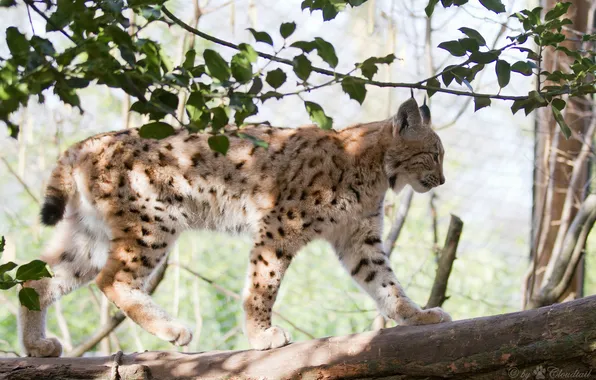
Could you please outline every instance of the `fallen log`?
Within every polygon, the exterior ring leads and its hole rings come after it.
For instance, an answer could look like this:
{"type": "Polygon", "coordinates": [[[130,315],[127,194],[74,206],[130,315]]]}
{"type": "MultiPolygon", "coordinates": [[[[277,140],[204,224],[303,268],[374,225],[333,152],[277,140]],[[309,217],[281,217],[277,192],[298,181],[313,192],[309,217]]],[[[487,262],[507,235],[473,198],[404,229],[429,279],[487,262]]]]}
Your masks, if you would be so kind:
{"type": "Polygon", "coordinates": [[[214,379],[462,379],[503,379],[566,378],[589,379],[596,378],[596,295],[586,298],[533,310],[427,326],[398,327],[340,337],[331,337],[295,343],[285,347],[268,351],[218,351],[190,354],[175,352],[148,352],[90,358],[13,358],[0,360],[0,379],[214,379]]]}

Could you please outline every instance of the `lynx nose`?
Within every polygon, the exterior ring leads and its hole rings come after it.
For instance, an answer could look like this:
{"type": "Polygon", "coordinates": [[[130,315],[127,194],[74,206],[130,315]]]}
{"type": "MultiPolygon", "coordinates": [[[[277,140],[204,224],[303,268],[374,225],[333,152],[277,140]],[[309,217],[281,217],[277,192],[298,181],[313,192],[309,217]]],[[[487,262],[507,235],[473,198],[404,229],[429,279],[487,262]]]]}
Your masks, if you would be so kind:
{"type": "Polygon", "coordinates": [[[440,185],[443,185],[445,182],[445,178],[443,174],[441,174],[440,179],[440,185]]]}

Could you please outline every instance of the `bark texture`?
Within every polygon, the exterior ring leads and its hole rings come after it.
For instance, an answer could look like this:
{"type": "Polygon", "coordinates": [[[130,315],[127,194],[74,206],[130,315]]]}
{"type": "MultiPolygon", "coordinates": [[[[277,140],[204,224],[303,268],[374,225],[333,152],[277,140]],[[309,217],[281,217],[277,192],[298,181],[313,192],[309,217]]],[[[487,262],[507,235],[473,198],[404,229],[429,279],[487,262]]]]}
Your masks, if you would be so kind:
{"type": "Polygon", "coordinates": [[[399,327],[341,337],[331,337],[296,343],[271,351],[219,351],[191,354],[175,352],[148,352],[92,358],[17,358],[0,360],[0,379],[16,380],[41,378],[46,379],[304,379],[500,379],[523,378],[524,373],[528,374],[526,378],[534,378],[533,371],[539,366],[548,370],[555,368],[559,374],[578,374],[586,378],[596,378],[596,296],[521,312],[427,326],[399,327]]]}

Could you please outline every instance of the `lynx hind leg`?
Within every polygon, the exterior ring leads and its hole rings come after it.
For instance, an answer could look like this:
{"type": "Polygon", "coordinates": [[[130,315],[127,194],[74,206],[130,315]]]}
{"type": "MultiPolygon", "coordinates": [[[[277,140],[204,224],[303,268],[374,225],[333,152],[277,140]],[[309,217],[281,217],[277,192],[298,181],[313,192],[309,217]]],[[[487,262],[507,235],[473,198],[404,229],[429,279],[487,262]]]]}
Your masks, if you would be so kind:
{"type": "Polygon", "coordinates": [[[62,346],[56,338],[46,338],[45,328],[47,309],[55,300],[92,280],[98,273],[102,255],[101,244],[78,225],[70,220],[65,220],[58,224],[53,240],[48,249],[41,258],[48,263],[54,275],[52,278],[44,278],[40,280],[26,282],[24,286],[34,288],[39,295],[41,311],[32,311],[21,305],[19,311],[19,334],[21,343],[27,355],[37,357],[56,357],[62,354],[62,346]],[[92,254],[94,259],[90,260],[92,254]]]}
{"type": "Polygon", "coordinates": [[[166,257],[169,241],[164,238],[160,239],[160,234],[153,232],[150,236],[139,238],[119,238],[113,242],[107,264],[96,279],[97,284],[107,297],[113,302],[129,317],[145,330],[159,338],[180,346],[188,345],[192,339],[192,332],[188,327],[172,318],[159,306],[152,299],[146,290],[146,286],[155,269],[166,257]]]}
{"type": "Polygon", "coordinates": [[[334,243],[335,248],[344,266],[350,273],[353,279],[376,301],[378,309],[385,315],[402,325],[418,325],[433,324],[452,321],[450,315],[440,308],[435,308],[423,310],[417,304],[407,297],[390,266],[390,262],[384,253],[380,236],[381,236],[380,221],[374,219],[365,219],[360,223],[359,228],[351,234],[347,234],[348,238],[343,237],[334,243]]]}
{"type": "Polygon", "coordinates": [[[272,310],[281,282],[296,250],[287,247],[281,248],[282,242],[278,241],[276,247],[270,236],[274,233],[268,232],[260,238],[265,240],[256,243],[250,254],[250,260],[248,274],[243,295],[243,306],[245,313],[245,332],[252,348],[262,350],[277,348],[287,345],[291,340],[289,333],[277,326],[272,326],[271,322],[272,310]]]}

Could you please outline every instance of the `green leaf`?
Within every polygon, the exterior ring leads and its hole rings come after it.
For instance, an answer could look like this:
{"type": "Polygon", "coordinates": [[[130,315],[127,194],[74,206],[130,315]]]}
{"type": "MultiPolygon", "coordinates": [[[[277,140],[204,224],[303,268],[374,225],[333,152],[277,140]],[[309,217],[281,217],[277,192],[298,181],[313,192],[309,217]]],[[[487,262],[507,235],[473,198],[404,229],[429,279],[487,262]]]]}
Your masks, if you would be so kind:
{"type": "Polygon", "coordinates": [[[297,48],[301,50],[305,53],[309,53],[315,49],[316,49],[316,46],[313,41],[297,41],[293,43],[289,46],[292,47],[297,48]]]}
{"type": "Polygon", "coordinates": [[[314,42],[317,50],[317,54],[327,63],[333,68],[337,67],[338,62],[338,58],[335,52],[334,46],[330,43],[319,37],[315,37],[314,42]]]}
{"type": "Polygon", "coordinates": [[[5,248],[6,241],[4,236],[0,236],[0,253],[3,253],[5,248]]]}
{"type": "Polygon", "coordinates": [[[40,260],[34,260],[30,262],[21,266],[17,270],[16,275],[16,279],[22,281],[34,280],[38,280],[45,277],[52,277],[51,273],[47,269],[46,263],[40,260]]]}
{"type": "Polygon", "coordinates": [[[348,94],[350,98],[355,100],[362,104],[365,99],[367,91],[365,87],[364,81],[360,79],[351,77],[345,77],[341,83],[342,90],[347,94],[348,94]]]}
{"type": "Polygon", "coordinates": [[[462,27],[458,29],[458,30],[465,34],[467,36],[476,40],[480,46],[486,46],[486,42],[482,35],[477,31],[474,29],[466,27],[462,27]]]}
{"type": "Polygon", "coordinates": [[[491,100],[490,98],[482,97],[475,97],[474,100],[475,105],[474,109],[474,113],[475,112],[485,107],[486,107],[490,106],[491,102],[491,100]]]}
{"type": "Polygon", "coordinates": [[[303,81],[306,81],[310,75],[312,71],[312,65],[309,59],[303,54],[296,56],[293,60],[293,66],[295,74],[303,81]]]}
{"type": "Polygon", "coordinates": [[[231,62],[231,71],[234,78],[240,83],[246,83],[251,81],[253,73],[252,70],[252,64],[244,53],[238,53],[233,56],[231,62]]]}
{"type": "Polygon", "coordinates": [[[32,46],[35,50],[41,54],[45,55],[52,56],[56,54],[55,48],[54,48],[52,43],[48,40],[37,36],[32,36],[30,42],[32,46]]]}
{"type": "Polygon", "coordinates": [[[15,6],[16,4],[15,0],[0,0],[0,7],[8,7],[15,6]]]}
{"type": "Polygon", "coordinates": [[[296,24],[294,22],[291,22],[287,23],[282,23],[280,26],[280,35],[285,39],[292,35],[294,32],[296,28],[296,24]]]}
{"type": "Polygon", "coordinates": [[[566,139],[568,139],[571,135],[571,131],[567,124],[566,123],[562,114],[560,110],[558,109],[553,105],[551,107],[553,114],[553,115],[566,139]]]}
{"type": "Polygon", "coordinates": [[[139,135],[143,138],[158,139],[158,140],[163,139],[174,134],[176,130],[172,126],[166,123],[162,122],[152,122],[142,126],[139,131],[139,135]]]}
{"type": "Polygon", "coordinates": [[[245,43],[240,43],[238,46],[241,52],[251,63],[255,63],[256,62],[258,58],[258,54],[254,48],[250,45],[245,43]]]}
{"type": "MultiPolygon", "coordinates": [[[[439,80],[436,78],[431,78],[426,82],[427,86],[431,87],[440,88],[441,86],[439,80]]],[[[427,93],[429,97],[429,98],[437,92],[435,90],[427,89],[427,93]]]]}
{"type": "Polygon", "coordinates": [[[353,7],[355,7],[359,6],[363,4],[369,0],[347,0],[349,4],[353,7]]]}
{"type": "Polygon", "coordinates": [[[18,63],[22,64],[26,63],[27,58],[29,54],[29,50],[30,46],[25,36],[26,35],[21,34],[17,28],[11,26],[6,29],[6,42],[11,53],[13,57],[18,63]]]}
{"type": "Polygon", "coordinates": [[[494,12],[497,14],[505,12],[505,7],[500,0],[479,0],[480,2],[485,8],[494,12]]]}
{"type": "Polygon", "coordinates": [[[476,39],[472,38],[463,38],[458,40],[463,48],[467,50],[469,52],[476,52],[478,51],[480,46],[479,45],[476,39]]]}
{"type": "Polygon", "coordinates": [[[545,21],[548,21],[556,19],[564,15],[568,10],[571,4],[571,2],[557,2],[553,8],[546,13],[545,17],[545,21]]]}
{"type": "Polygon", "coordinates": [[[18,295],[21,305],[25,306],[30,310],[37,311],[41,311],[40,305],[39,296],[37,292],[32,288],[25,287],[20,290],[18,295]]]}
{"type": "Polygon", "coordinates": [[[458,41],[445,41],[438,45],[438,49],[439,48],[446,50],[452,55],[457,57],[466,55],[466,48],[462,47],[460,42],[458,41]]]}
{"type": "Polygon", "coordinates": [[[213,130],[216,131],[222,128],[226,125],[227,125],[229,121],[229,117],[226,109],[225,106],[222,106],[211,109],[210,111],[212,114],[212,120],[211,125],[213,130]]]}
{"type": "Polygon", "coordinates": [[[223,135],[215,135],[217,136],[213,136],[209,137],[208,142],[209,147],[214,151],[218,152],[225,155],[227,152],[229,148],[229,140],[227,136],[223,135]]]}
{"type": "Polygon", "coordinates": [[[253,95],[257,94],[261,91],[263,87],[263,83],[260,77],[255,77],[253,80],[253,82],[249,90],[248,91],[249,94],[253,94],[253,95]]]}
{"type": "Polygon", "coordinates": [[[194,49],[188,50],[185,55],[185,59],[182,65],[182,67],[186,69],[187,70],[191,70],[194,66],[195,61],[196,57],[196,51],[194,49]]]}
{"type": "Polygon", "coordinates": [[[563,99],[557,98],[555,99],[553,99],[551,103],[552,106],[560,111],[564,109],[566,105],[566,103],[563,99]]]}
{"type": "Polygon", "coordinates": [[[19,283],[11,279],[9,275],[5,274],[6,279],[0,279],[0,290],[7,290],[13,287],[19,283]]]}
{"type": "Polygon", "coordinates": [[[200,120],[203,113],[205,109],[205,100],[201,92],[195,91],[190,94],[187,100],[185,108],[188,116],[191,121],[196,123],[200,120]]]}
{"type": "Polygon", "coordinates": [[[2,279],[2,275],[7,272],[12,270],[17,267],[17,264],[13,262],[7,262],[7,263],[0,265],[0,279],[2,279]]]}
{"type": "Polygon", "coordinates": [[[519,61],[514,63],[511,67],[511,71],[517,72],[525,76],[529,76],[532,75],[532,66],[529,62],[519,61]]]}
{"type": "Polygon", "coordinates": [[[431,17],[431,16],[433,13],[435,6],[438,4],[439,0],[429,0],[428,4],[425,8],[425,12],[427,16],[427,17],[431,17]]]}
{"type": "Polygon", "coordinates": [[[276,69],[268,72],[266,77],[266,81],[269,85],[275,89],[279,88],[286,81],[287,77],[285,73],[282,69],[278,68],[276,69]]]}
{"type": "Polygon", "coordinates": [[[269,147],[269,144],[265,141],[250,135],[240,132],[239,131],[238,136],[238,137],[250,140],[253,144],[253,145],[265,148],[265,149],[269,147]]]}
{"type": "Polygon", "coordinates": [[[205,49],[203,56],[205,63],[210,74],[221,82],[227,81],[230,77],[231,73],[231,70],[227,62],[222,58],[220,54],[213,50],[209,49],[205,49]]]}
{"type": "Polygon", "coordinates": [[[479,52],[481,51],[474,52],[469,56],[470,61],[481,64],[487,64],[497,60],[500,54],[500,51],[496,50],[492,50],[494,51],[484,52],[479,52]]]}
{"type": "Polygon", "coordinates": [[[333,119],[325,114],[324,111],[320,105],[316,103],[308,101],[305,101],[304,104],[307,111],[312,121],[319,125],[319,127],[325,130],[331,129],[333,125],[333,119]]]}
{"type": "Polygon", "coordinates": [[[497,62],[495,66],[496,73],[499,85],[502,88],[508,85],[508,84],[510,80],[510,75],[511,67],[509,63],[503,60],[497,60],[497,62]]]}
{"type": "Polygon", "coordinates": [[[256,30],[252,28],[248,28],[248,29],[251,33],[257,42],[261,42],[266,43],[272,46],[273,46],[273,41],[271,37],[267,32],[257,31],[256,30]]]}
{"type": "Polygon", "coordinates": [[[261,101],[264,102],[269,99],[274,98],[278,100],[282,98],[284,96],[278,92],[274,91],[268,91],[260,96],[261,101]]]}
{"type": "Polygon", "coordinates": [[[167,108],[163,112],[171,113],[175,113],[177,109],[178,105],[178,100],[179,102],[178,96],[163,89],[158,88],[153,91],[151,95],[151,102],[156,103],[162,107],[167,108]]]}

